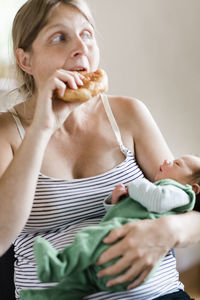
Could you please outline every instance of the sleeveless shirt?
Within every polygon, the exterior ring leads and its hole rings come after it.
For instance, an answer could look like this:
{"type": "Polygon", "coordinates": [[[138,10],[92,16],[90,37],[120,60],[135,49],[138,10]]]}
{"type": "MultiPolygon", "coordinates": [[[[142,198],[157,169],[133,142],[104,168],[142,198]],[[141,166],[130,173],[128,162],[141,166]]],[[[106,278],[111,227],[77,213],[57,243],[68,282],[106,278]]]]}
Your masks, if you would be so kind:
{"type": "MultiPolygon", "coordinates": [[[[106,95],[101,93],[101,98],[109,121],[119,145],[119,150],[121,150],[125,157],[124,161],[112,169],[102,174],[87,178],[67,180],[49,177],[39,172],[32,209],[29,217],[23,229],[14,242],[15,259],[14,270],[14,275],[16,299],[20,299],[18,295],[21,289],[32,288],[45,288],[54,285],[54,283],[42,283],[38,280],[36,272],[36,265],[32,248],[34,240],[37,236],[41,236],[47,239],[53,246],[59,250],[63,249],[67,245],[71,244],[76,233],[87,226],[98,224],[106,212],[103,203],[104,198],[110,193],[117,184],[122,183],[126,185],[138,177],[143,177],[143,173],[140,169],[132,152],[123,145],[119,129],[115,120],[106,95]]],[[[83,299],[87,300],[103,300],[107,299],[112,300],[128,299],[135,300],[150,300],[168,293],[179,291],[183,287],[178,278],[178,273],[176,269],[176,262],[171,250],[163,259],[157,271],[153,277],[138,287],[129,291],[112,293],[108,292],[99,292],[88,296],[83,299]]],[[[25,131],[17,114],[13,107],[10,111],[16,123],[21,139],[24,139],[25,131]]]]}

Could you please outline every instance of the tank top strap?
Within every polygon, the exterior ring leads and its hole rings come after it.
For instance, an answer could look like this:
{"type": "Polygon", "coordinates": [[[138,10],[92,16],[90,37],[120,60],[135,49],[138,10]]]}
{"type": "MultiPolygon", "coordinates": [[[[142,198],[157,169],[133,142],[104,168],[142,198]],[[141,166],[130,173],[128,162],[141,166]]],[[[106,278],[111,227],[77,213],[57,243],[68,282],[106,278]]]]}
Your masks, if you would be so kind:
{"type": "Polygon", "coordinates": [[[8,110],[11,114],[14,119],[15,122],[21,138],[23,141],[23,139],[25,135],[25,130],[17,113],[14,107],[13,107],[8,110]]]}
{"type": "Polygon", "coordinates": [[[106,112],[108,118],[110,122],[110,123],[115,135],[121,150],[124,155],[127,156],[128,149],[124,146],[122,140],[119,128],[117,124],[114,116],[112,111],[106,94],[104,93],[103,93],[100,95],[106,112]]]}

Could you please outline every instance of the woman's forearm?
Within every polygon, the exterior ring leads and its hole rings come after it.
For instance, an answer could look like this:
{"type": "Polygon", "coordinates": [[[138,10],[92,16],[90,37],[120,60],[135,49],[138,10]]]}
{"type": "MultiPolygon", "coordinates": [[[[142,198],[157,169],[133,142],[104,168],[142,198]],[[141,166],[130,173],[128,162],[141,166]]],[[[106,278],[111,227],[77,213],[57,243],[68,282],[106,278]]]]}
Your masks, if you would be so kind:
{"type": "Polygon", "coordinates": [[[174,241],[174,247],[186,247],[200,241],[200,213],[195,211],[191,211],[183,214],[177,215],[172,215],[162,218],[166,223],[168,228],[171,232],[172,237],[173,235],[174,241]]]}
{"type": "Polygon", "coordinates": [[[29,216],[32,206],[38,176],[41,166],[45,150],[50,137],[49,134],[32,131],[31,128],[27,132],[23,141],[10,164],[0,179],[0,255],[2,255],[8,248],[23,228],[29,216]]]}

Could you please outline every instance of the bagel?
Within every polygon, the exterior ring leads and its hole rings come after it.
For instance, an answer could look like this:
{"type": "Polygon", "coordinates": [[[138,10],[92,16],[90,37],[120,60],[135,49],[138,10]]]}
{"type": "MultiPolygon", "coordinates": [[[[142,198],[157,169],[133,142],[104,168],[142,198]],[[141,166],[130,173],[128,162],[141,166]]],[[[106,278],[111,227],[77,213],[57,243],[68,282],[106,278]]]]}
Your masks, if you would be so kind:
{"type": "Polygon", "coordinates": [[[83,86],[78,86],[78,89],[72,89],[68,87],[66,89],[63,97],[59,96],[59,95],[56,91],[56,97],[62,100],[69,102],[85,102],[101,93],[108,90],[108,78],[106,73],[103,69],[99,69],[94,72],[79,71],[79,73],[83,75],[85,77],[81,80],[83,81],[83,86]]]}

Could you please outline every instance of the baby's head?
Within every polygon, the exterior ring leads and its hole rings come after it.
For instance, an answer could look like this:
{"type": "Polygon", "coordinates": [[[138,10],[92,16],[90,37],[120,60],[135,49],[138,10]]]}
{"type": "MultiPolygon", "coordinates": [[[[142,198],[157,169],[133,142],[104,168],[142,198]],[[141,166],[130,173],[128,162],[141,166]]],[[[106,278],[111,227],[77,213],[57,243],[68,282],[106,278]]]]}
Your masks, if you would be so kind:
{"type": "Polygon", "coordinates": [[[199,157],[192,155],[185,155],[181,157],[172,161],[165,160],[158,170],[156,175],[155,177],[155,181],[163,179],[167,179],[167,178],[175,180],[182,184],[190,184],[197,195],[200,191],[200,157],[199,157]]]}

